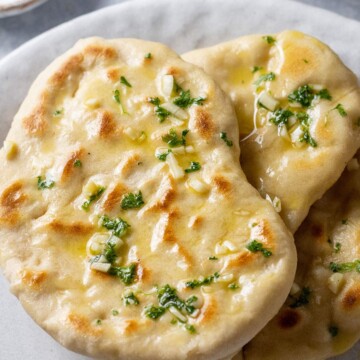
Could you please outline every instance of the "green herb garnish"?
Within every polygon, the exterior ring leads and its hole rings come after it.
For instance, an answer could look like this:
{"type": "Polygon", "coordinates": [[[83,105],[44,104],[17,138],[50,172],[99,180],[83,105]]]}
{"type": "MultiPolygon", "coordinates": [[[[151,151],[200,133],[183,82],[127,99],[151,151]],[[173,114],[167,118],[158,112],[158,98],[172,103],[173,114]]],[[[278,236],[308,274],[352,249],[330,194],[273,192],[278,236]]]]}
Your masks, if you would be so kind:
{"type": "Polygon", "coordinates": [[[81,160],[77,159],[74,161],[74,167],[79,167],[77,168],[82,167],[82,163],[81,160]]]}
{"type": "Polygon", "coordinates": [[[165,161],[168,155],[172,152],[171,149],[168,149],[167,152],[161,153],[155,156],[160,160],[163,161],[165,161]]]}
{"type": "Polygon", "coordinates": [[[309,144],[309,145],[313,147],[317,147],[317,143],[314,138],[311,137],[309,129],[310,125],[311,119],[308,114],[300,112],[296,114],[297,119],[300,121],[300,125],[303,132],[302,136],[300,138],[300,142],[305,142],[309,144]]]}
{"type": "Polygon", "coordinates": [[[38,190],[50,189],[54,187],[55,183],[54,181],[45,179],[42,179],[42,176],[38,176],[37,179],[37,186],[38,190]]]}
{"type": "Polygon", "coordinates": [[[120,93],[120,92],[117,88],[115,91],[114,89],[113,97],[117,104],[118,103],[120,107],[120,109],[122,114],[128,114],[125,109],[121,102],[120,93]]]}
{"type": "Polygon", "coordinates": [[[162,140],[166,143],[171,147],[185,146],[186,144],[186,140],[185,138],[189,131],[188,129],[182,131],[181,135],[181,139],[180,137],[176,132],[174,129],[171,129],[167,135],[162,136],[162,140]]]}
{"type": "Polygon", "coordinates": [[[339,114],[343,117],[347,116],[347,113],[344,108],[342,104],[339,103],[335,108],[332,108],[338,110],[339,114]]]}
{"type": "Polygon", "coordinates": [[[335,245],[334,249],[335,253],[338,253],[341,249],[341,243],[337,242],[335,245]]]}
{"type": "Polygon", "coordinates": [[[211,256],[207,259],[212,260],[217,260],[219,259],[215,256],[211,256]]]}
{"type": "Polygon", "coordinates": [[[191,98],[190,91],[190,90],[185,91],[181,89],[180,91],[180,95],[178,98],[174,99],[173,103],[181,108],[185,108],[189,107],[194,104],[199,105],[203,105],[203,103],[206,99],[207,98],[199,97],[195,98],[191,98]]]}
{"type": "Polygon", "coordinates": [[[112,315],[115,316],[119,315],[119,311],[115,309],[112,310],[112,315]]]}
{"type": "Polygon", "coordinates": [[[151,59],[152,58],[152,54],[151,53],[147,53],[145,56],[146,59],[151,59]]]}
{"type": "Polygon", "coordinates": [[[328,328],[328,330],[332,337],[336,337],[338,334],[339,330],[337,326],[331,325],[328,328]]]}
{"type": "Polygon", "coordinates": [[[101,224],[101,226],[105,227],[106,229],[111,230],[115,236],[120,237],[124,236],[128,230],[129,227],[131,227],[126,221],[120,218],[116,218],[112,219],[107,216],[108,215],[104,215],[100,218],[101,224]]]}
{"type": "Polygon", "coordinates": [[[158,290],[158,300],[160,305],[165,309],[172,307],[174,307],[180,311],[185,310],[188,314],[192,314],[195,310],[195,307],[191,304],[197,300],[196,296],[190,297],[186,302],[178,297],[176,290],[168,285],[166,285],[158,290]]]}
{"type": "Polygon", "coordinates": [[[318,95],[321,99],[332,100],[332,97],[327,89],[323,89],[319,91],[318,95]]]}
{"type": "Polygon", "coordinates": [[[189,287],[193,289],[197,287],[200,287],[205,285],[209,285],[214,282],[214,280],[219,278],[220,276],[221,275],[217,272],[215,272],[214,275],[211,275],[201,280],[195,280],[186,282],[184,286],[189,287]]]}
{"type": "Polygon", "coordinates": [[[303,59],[304,63],[308,64],[310,62],[306,59],[303,59]]]}
{"type": "Polygon", "coordinates": [[[132,305],[139,305],[139,303],[140,303],[138,299],[134,294],[135,293],[131,292],[123,297],[124,304],[127,306],[132,305]]]}
{"type": "Polygon", "coordinates": [[[272,253],[269,249],[264,248],[263,244],[262,243],[257,241],[258,240],[254,240],[252,241],[246,245],[246,248],[253,253],[260,252],[262,253],[264,257],[269,257],[273,254],[272,253]]]}
{"type": "Polygon", "coordinates": [[[270,72],[270,73],[262,75],[253,83],[257,86],[259,86],[262,82],[267,81],[273,81],[275,78],[276,77],[274,73],[272,72],[270,72]]]}
{"type": "Polygon", "coordinates": [[[254,73],[262,69],[262,67],[260,66],[254,66],[251,71],[253,73],[254,73]]]}
{"type": "Polygon", "coordinates": [[[101,325],[102,323],[103,322],[99,319],[96,320],[96,325],[101,325]]]}
{"type": "Polygon", "coordinates": [[[268,120],[278,126],[287,125],[289,118],[295,114],[289,110],[283,109],[280,108],[273,113],[273,117],[268,120]]]}
{"type": "Polygon", "coordinates": [[[63,114],[64,109],[58,109],[53,112],[53,116],[57,117],[63,114]]]}
{"type": "Polygon", "coordinates": [[[303,287],[301,291],[301,292],[297,298],[294,298],[294,302],[289,306],[292,308],[296,308],[305,305],[309,303],[309,299],[311,292],[309,287],[303,287]]]}
{"type": "Polygon", "coordinates": [[[196,334],[196,330],[194,326],[189,324],[187,324],[186,323],[185,328],[188,332],[192,334],[196,334]]]}
{"type": "Polygon", "coordinates": [[[340,263],[331,262],[329,266],[330,270],[335,273],[337,272],[342,273],[349,272],[355,270],[358,272],[360,272],[360,260],[356,260],[352,262],[340,263]]]}
{"type": "Polygon", "coordinates": [[[145,315],[149,318],[153,320],[156,320],[164,314],[166,310],[162,307],[156,307],[152,305],[148,305],[145,309],[145,315]]]}
{"type": "Polygon", "coordinates": [[[300,87],[289,95],[288,96],[288,100],[291,102],[295,102],[299,103],[304,107],[309,107],[311,104],[314,98],[314,92],[312,88],[308,85],[305,85],[300,87]]]}
{"type": "Polygon", "coordinates": [[[262,39],[264,39],[269,45],[270,43],[270,45],[275,43],[277,41],[271,36],[263,36],[262,39]]]}
{"type": "Polygon", "coordinates": [[[107,241],[104,249],[103,254],[108,262],[111,264],[114,262],[117,257],[116,251],[115,248],[116,245],[112,242],[111,241],[107,241]]]}
{"type": "Polygon", "coordinates": [[[149,98],[148,100],[151,104],[155,105],[155,112],[161,123],[165,121],[168,116],[172,114],[167,110],[164,108],[160,106],[160,99],[157,97],[153,98],[149,98]]]}
{"type": "Polygon", "coordinates": [[[228,285],[228,288],[232,290],[235,290],[239,288],[239,287],[236,283],[232,283],[228,285]]]}
{"type": "Polygon", "coordinates": [[[185,168],[185,173],[189,173],[193,172],[198,171],[201,169],[201,166],[199,162],[190,162],[190,167],[186,169],[185,168]]]}
{"type": "Polygon", "coordinates": [[[121,75],[120,79],[120,83],[123,84],[128,87],[132,87],[132,86],[123,75],[122,77],[121,75]]]}
{"type": "Polygon", "coordinates": [[[136,274],[136,264],[132,264],[126,267],[111,267],[108,274],[113,275],[119,277],[124,283],[126,285],[130,285],[134,282],[136,274]]]}
{"type": "Polygon", "coordinates": [[[137,194],[135,193],[130,193],[124,196],[121,202],[121,207],[123,210],[136,208],[140,208],[144,203],[141,190],[137,194]]]}
{"type": "Polygon", "coordinates": [[[228,147],[229,147],[233,146],[233,142],[229,139],[227,137],[227,133],[225,132],[220,132],[220,138],[225,142],[228,147]]]}
{"type": "Polygon", "coordinates": [[[88,200],[83,203],[81,207],[82,207],[83,210],[88,211],[90,207],[91,204],[95,201],[99,199],[105,190],[105,187],[100,186],[96,192],[96,193],[91,195],[88,200]]]}

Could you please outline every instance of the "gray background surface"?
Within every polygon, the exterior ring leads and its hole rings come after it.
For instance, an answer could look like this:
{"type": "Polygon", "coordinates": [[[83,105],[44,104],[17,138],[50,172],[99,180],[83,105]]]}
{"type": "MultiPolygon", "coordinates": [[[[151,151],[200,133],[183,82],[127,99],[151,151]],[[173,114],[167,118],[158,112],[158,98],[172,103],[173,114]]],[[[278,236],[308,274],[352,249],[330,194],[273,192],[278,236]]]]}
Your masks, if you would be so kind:
{"type": "MultiPolygon", "coordinates": [[[[55,26],[79,16],[107,6],[123,2],[126,0],[49,0],[48,2],[29,12],[16,16],[0,19],[0,58],[1,58],[28,40],[55,26]]],[[[350,18],[360,21],[360,0],[296,0],[296,1],[320,7],[337,13],[350,18]]],[[[137,0],[128,0],[132,2],[137,0]]],[[[171,1],[179,1],[177,0],[168,0],[171,1]]]]}

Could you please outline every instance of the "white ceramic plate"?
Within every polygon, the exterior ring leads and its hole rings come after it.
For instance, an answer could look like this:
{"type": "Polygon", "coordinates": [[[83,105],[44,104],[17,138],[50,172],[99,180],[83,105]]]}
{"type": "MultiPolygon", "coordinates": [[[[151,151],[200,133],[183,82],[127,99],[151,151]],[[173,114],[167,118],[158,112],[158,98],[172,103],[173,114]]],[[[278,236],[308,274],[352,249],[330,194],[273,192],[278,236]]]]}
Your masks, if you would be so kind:
{"type": "Polygon", "coordinates": [[[48,0],[0,0],[0,18],[10,16],[17,15],[30,10],[38,6],[47,1],[48,0]]]}
{"type": "MultiPolygon", "coordinates": [[[[211,45],[243,35],[253,33],[268,33],[277,32],[287,29],[296,29],[312,34],[330,45],[342,58],[347,65],[359,76],[360,72],[360,63],[358,59],[358,50],[354,45],[354,36],[360,33],[360,23],[344,18],[332,13],[287,0],[193,0],[138,0],[124,3],[89,14],[62,25],[32,40],[9,55],[0,62],[0,141],[4,140],[12,119],[35,77],[50,61],[73,45],[79,38],[97,35],[110,38],[119,37],[134,37],[163,42],[180,53],[194,48],[211,45]]],[[[1,320],[0,343],[0,360],[78,360],[86,358],[66,350],[59,345],[30,319],[19,304],[16,298],[9,294],[7,282],[0,275],[0,314],[1,320]]],[[[357,360],[360,347],[336,359],[349,360],[357,360]]]]}

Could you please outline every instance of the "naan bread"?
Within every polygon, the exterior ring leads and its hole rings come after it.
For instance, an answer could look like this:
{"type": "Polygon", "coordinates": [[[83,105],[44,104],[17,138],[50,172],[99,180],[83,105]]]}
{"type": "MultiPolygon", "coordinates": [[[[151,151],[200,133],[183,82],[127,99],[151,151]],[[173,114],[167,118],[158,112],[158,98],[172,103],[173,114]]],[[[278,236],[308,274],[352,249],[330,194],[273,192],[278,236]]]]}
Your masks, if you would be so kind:
{"type": "Polygon", "coordinates": [[[311,205],[329,189],[340,176],[346,164],[360,147],[360,93],[356,77],[345,67],[337,56],[325,45],[316,39],[296,31],[286,31],[277,35],[265,36],[257,35],[247,36],[209,48],[196,50],[182,56],[185,60],[200,66],[217,81],[225,92],[229,94],[235,106],[240,127],[241,140],[240,145],[242,150],[241,163],[249,182],[258,189],[262,196],[272,202],[291,231],[294,232],[305,218],[311,205]]]}
{"type": "Polygon", "coordinates": [[[324,197],[313,205],[308,216],[296,234],[295,239],[298,252],[298,267],[294,286],[285,304],[275,318],[244,348],[244,360],[267,359],[281,360],[290,358],[294,360],[321,360],[342,353],[352,346],[360,337],[360,209],[360,171],[359,167],[360,151],[356,158],[349,163],[348,168],[334,187],[327,192],[324,197]]]}
{"type": "Polygon", "coordinates": [[[238,164],[240,154],[235,114],[230,102],[214,82],[200,69],[185,62],[163,45],[137,40],[106,40],[93,38],[82,41],[48,67],[35,82],[16,116],[0,156],[3,167],[0,183],[0,262],[12,290],[32,317],[55,338],[70,349],[102,359],[219,359],[231,355],[251,339],[277,312],[289,292],[295,272],[296,258],[292,236],[274,210],[248,183],[238,164]]]}

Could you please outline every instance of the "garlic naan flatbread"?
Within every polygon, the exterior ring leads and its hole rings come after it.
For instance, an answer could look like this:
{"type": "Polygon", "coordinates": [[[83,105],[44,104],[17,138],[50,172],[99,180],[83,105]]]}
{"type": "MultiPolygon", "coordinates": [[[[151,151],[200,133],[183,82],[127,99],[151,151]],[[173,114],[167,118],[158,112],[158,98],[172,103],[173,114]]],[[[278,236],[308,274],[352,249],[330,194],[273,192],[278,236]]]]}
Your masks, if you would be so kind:
{"type": "Polygon", "coordinates": [[[51,64],[37,79],[16,116],[0,155],[2,174],[0,182],[0,262],[13,291],[33,318],[56,339],[70,349],[102,359],[217,359],[229,356],[250,340],[277,312],[289,292],[295,272],[296,256],[292,236],[270,204],[262,199],[248,183],[239,166],[239,147],[235,113],[228,98],[202,70],[185,62],[163,45],[137,40],[106,40],[95,38],[79,42],[74,48],[51,64]]]}
{"type": "Polygon", "coordinates": [[[298,252],[298,267],[294,285],[285,304],[277,315],[244,349],[244,359],[281,360],[290,358],[296,360],[321,360],[344,352],[360,339],[360,177],[359,165],[360,152],[357,157],[352,160],[337,184],[326,193],[323,198],[313,205],[307,218],[295,235],[295,239],[298,252]]]}
{"type": "Polygon", "coordinates": [[[230,95],[235,107],[240,127],[241,140],[240,145],[242,150],[241,163],[249,182],[255,186],[263,196],[273,203],[292,232],[296,230],[304,219],[311,205],[329,189],[340,176],[346,164],[360,146],[360,93],[356,77],[327,46],[316,39],[296,31],[286,31],[276,35],[254,35],[244,37],[206,49],[197,50],[183,55],[184,59],[200,66],[218,82],[224,91],[230,95]]]}

